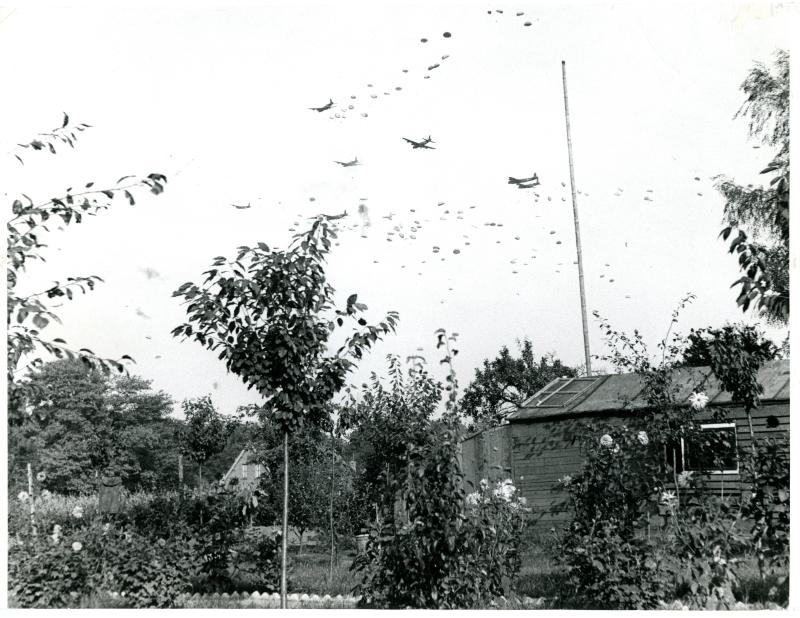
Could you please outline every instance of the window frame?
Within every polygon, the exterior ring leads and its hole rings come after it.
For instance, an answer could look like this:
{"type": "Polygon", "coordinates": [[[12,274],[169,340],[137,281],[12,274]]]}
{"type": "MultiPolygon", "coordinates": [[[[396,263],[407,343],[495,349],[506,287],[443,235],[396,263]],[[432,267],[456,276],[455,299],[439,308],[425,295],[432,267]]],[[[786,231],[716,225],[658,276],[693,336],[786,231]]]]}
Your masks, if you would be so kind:
{"type": "MultiPolygon", "coordinates": [[[[571,403],[578,397],[582,395],[596,383],[600,376],[580,376],[566,379],[564,383],[551,392],[545,392],[543,398],[536,403],[535,407],[540,408],[561,408],[565,407],[571,403]],[[547,404],[548,400],[559,394],[567,394],[571,396],[563,402],[555,404],[547,404]],[[579,383],[587,383],[582,389],[576,392],[570,392],[562,393],[562,391],[568,387],[572,387],[579,383]]],[[[559,378],[560,381],[565,378],[559,378]]]]}
{"type": "Polygon", "coordinates": [[[243,479],[247,479],[249,470],[248,471],[249,465],[250,464],[244,463],[242,464],[241,465],[241,478],[243,479]]]}
{"type": "Polygon", "coordinates": [[[734,450],[736,465],[736,469],[712,470],[701,470],[689,469],[686,464],[687,454],[686,441],[682,436],[680,440],[681,446],[681,466],[683,471],[693,472],[712,475],[740,474],[740,460],[738,452],[738,427],[734,420],[729,422],[715,423],[699,423],[700,431],[711,429],[728,429],[733,428],[734,438],[734,442],[733,446],[734,450]]]}

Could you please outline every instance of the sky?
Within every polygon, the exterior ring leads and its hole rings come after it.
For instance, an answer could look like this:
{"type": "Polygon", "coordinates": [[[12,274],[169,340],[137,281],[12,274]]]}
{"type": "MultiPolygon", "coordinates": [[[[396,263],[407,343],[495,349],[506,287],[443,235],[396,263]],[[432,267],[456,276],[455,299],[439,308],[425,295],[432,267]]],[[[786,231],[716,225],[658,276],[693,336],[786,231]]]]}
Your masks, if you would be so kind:
{"type": "MultiPolygon", "coordinates": [[[[170,335],[186,314],[171,292],[186,281],[197,281],[216,255],[232,256],[240,245],[286,246],[315,214],[349,214],[327,269],[340,301],[356,292],[373,322],[392,309],[401,313],[397,333],[375,347],[350,380],[355,385],[386,369],[386,354],[424,354],[434,375],[443,378],[434,330],[458,332],[456,370],[462,389],[485,358],[527,336],[540,356],[551,352],[569,365],[583,364],[583,345],[565,127],[561,61],[566,62],[591,352],[608,353],[593,310],[627,333],[639,329],[653,350],[669,326],[671,312],[688,292],[698,297],[681,315],[677,331],[746,319],[735,304],[736,262],[720,239],[723,202],[712,178],[723,173],[743,184],[762,182],[758,174],[774,153],[748,139],[745,122],[733,118],[743,99],[739,86],[754,61],[769,62],[776,47],[786,47],[797,6],[786,3],[528,3],[290,3],[112,8],[107,5],[0,9],[0,76],[4,85],[0,175],[6,208],[22,192],[41,202],[90,181],[109,187],[122,175],[160,172],[168,176],[167,190],[159,197],[141,193],[134,208],[121,200],[93,219],[47,236],[46,263],[30,266],[19,291],[35,293],[69,276],[98,275],[105,280],[95,291],[55,308],[64,322],[44,332],[109,358],[129,354],[137,360],[131,369],[177,401],[210,393],[223,413],[258,400],[212,353],[170,335]],[[59,147],[57,155],[20,150],[16,145],[61,124],[62,114],[91,125],[73,149],[59,147]],[[519,190],[506,179],[536,174],[542,184],[534,190],[519,190]],[[413,149],[402,137],[418,140],[431,135],[435,149],[413,149]],[[332,110],[312,111],[333,99],[332,110]],[[357,156],[360,166],[339,166],[357,156]]],[[[780,343],[786,329],[766,328],[767,334],[780,343]]]]}

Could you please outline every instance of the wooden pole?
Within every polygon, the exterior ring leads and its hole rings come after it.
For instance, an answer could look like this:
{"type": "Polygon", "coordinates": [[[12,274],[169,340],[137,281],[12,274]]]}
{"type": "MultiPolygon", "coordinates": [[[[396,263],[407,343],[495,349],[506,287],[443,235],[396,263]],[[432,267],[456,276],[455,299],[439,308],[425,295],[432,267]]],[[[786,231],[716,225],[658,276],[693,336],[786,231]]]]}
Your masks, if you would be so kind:
{"type": "Polygon", "coordinates": [[[562,74],[568,151],[570,179],[576,242],[581,310],[586,371],[586,375],[591,375],[591,360],[588,336],[588,323],[587,318],[582,253],[575,181],[568,101],[565,61],[562,61],[562,74]]]}
{"type": "Polygon", "coordinates": [[[281,576],[281,609],[287,609],[287,567],[288,547],[287,543],[288,539],[288,489],[289,485],[288,454],[288,431],[284,428],[284,490],[283,494],[282,553],[281,576]]]}
{"type": "Polygon", "coordinates": [[[332,583],[335,557],[335,541],[334,518],[333,512],[334,508],[335,474],[335,434],[333,428],[331,431],[331,482],[330,491],[329,518],[331,542],[330,551],[329,580],[329,587],[332,583]]]}
{"type": "Polygon", "coordinates": [[[30,513],[31,531],[33,536],[37,536],[37,532],[35,524],[35,511],[34,496],[33,479],[31,463],[27,463],[27,476],[29,492],[30,513]]]}

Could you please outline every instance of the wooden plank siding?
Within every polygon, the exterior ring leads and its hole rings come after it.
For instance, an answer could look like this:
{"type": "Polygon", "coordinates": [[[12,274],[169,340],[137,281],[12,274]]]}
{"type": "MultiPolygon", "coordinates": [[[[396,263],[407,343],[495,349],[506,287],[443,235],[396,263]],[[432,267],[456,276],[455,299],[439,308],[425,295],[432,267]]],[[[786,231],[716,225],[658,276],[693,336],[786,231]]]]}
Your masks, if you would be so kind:
{"type": "Polygon", "coordinates": [[[510,425],[502,425],[476,434],[466,439],[461,442],[461,469],[466,491],[471,492],[477,488],[482,478],[492,482],[513,477],[510,435],[510,425]]]}
{"type": "MultiPolygon", "coordinates": [[[[510,424],[511,465],[514,483],[526,499],[531,510],[532,523],[543,530],[564,525],[570,516],[566,506],[567,493],[556,488],[557,480],[567,474],[573,474],[581,469],[583,458],[577,440],[577,434],[580,426],[588,422],[613,425],[625,423],[631,417],[618,412],[537,420],[521,420],[510,424]]],[[[751,414],[754,434],[757,440],[769,437],[789,436],[789,401],[766,402],[751,414]],[[772,424],[777,420],[779,425],[772,427],[767,424],[770,417],[774,417],[772,424]]],[[[751,441],[746,415],[742,407],[727,408],[727,421],[736,423],[737,449],[739,453],[750,449],[751,441]]],[[[740,474],[707,474],[707,485],[709,492],[740,492],[740,474]]],[[[698,416],[698,420],[712,422],[710,409],[698,416]]]]}

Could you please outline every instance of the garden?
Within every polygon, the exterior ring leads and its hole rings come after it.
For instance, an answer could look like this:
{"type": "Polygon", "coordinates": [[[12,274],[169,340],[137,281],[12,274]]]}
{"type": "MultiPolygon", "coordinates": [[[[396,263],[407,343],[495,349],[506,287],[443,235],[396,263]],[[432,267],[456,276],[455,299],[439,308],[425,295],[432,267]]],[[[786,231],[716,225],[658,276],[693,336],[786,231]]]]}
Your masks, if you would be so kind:
{"type": "MultiPolygon", "coordinates": [[[[647,406],[628,415],[623,422],[585,421],[576,433],[583,462],[551,489],[566,493],[567,522],[544,532],[533,524],[536,508],[506,474],[465,483],[460,446],[466,435],[504,425],[506,414],[559,377],[587,375],[587,367],[569,367],[552,353],[536,359],[530,340],[520,341],[518,358],[504,345],[462,389],[455,367],[460,335],[441,327],[432,334],[441,380],[422,355],[387,354],[384,370],[357,386],[352,379],[368,354],[395,334],[401,316],[395,310],[370,311],[359,293],[338,294],[330,280],[329,259],[344,229],[347,214],[314,214],[285,247],[259,242],[208,260],[206,271],[171,291],[185,321],[172,327],[171,337],[211,355],[259,401],[224,414],[208,394],[182,400],[178,416],[172,398],[132,372],[130,356],[110,359],[43,334],[59,318],[52,302],[93,291],[99,276],[71,277],[37,293],[22,292],[27,265],[44,257],[40,237],[55,220],[66,229],[122,200],[133,207],[142,191],[157,197],[166,190],[166,176],[153,173],[100,188],[92,182],[38,205],[29,198],[15,200],[8,228],[9,604],[18,608],[155,608],[304,607],[382,609],[775,609],[789,606],[789,436],[764,438],[754,433],[753,418],[765,389],[758,376],[765,364],[789,356],[752,323],[672,332],[694,295],[682,299],[656,349],[649,349],[638,329],[629,335],[595,312],[608,353],[594,357],[609,373],[636,374],[647,406]],[[733,402],[714,406],[699,385],[688,397],[677,398],[676,371],[704,366],[733,402]],[[701,415],[726,423],[734,406],[743,408],[749,428],[745,447],[702,431],[701,415]],[[708,481],[730,448],[736,449],[738,486],[719,491],[708,481]],[[697,465],[690,471],[679,468],[675,445],[692,442],[697,465]],[[234,463],[247,452],[248,474],[233,478],[234,463]]],[[[742,267],[738,305],[760,311],[767,322],[788,324],[788,283],[773,275],[787,256],[751,241],[741,228],[755,218],[788,248],[788,132],[776,131],[772,146],[786,147],[763,173],[772,175],[770,186],[755,197],[730,181],[720,181],[728,222],[721,234],[742,267]]],[[[66,113],[61,128],[19,147],[53,152],[90,126],[72,124],[66,113]]],[[[768,118],[789,116],[754,96],[770,84],[744,85],[757,135],[768,118]]],[[[788,73],[788,56],[778,55],[777,68],[788,73]]]]}

